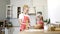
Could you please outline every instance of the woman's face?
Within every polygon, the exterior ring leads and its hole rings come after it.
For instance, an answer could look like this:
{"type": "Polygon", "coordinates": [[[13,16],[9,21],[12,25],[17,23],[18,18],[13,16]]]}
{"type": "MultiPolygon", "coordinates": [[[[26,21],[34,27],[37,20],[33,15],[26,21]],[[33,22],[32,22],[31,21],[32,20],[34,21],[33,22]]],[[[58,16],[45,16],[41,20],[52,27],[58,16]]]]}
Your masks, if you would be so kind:
{"type": "Polygon", "coordinates": [[[40,20],[40,16],[37,16],[37,21],[40,20]]]}

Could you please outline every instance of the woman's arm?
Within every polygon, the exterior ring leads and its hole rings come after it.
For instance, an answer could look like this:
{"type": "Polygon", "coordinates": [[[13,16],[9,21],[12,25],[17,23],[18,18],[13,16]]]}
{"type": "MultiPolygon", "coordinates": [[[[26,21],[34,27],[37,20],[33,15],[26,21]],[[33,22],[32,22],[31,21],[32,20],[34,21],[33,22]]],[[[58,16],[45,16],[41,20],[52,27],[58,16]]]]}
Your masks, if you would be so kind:
{"type": "Polygon", "coordinates": [[[33,27],[36,29],[41,29],[43,26],[43,24],[37,24],[33,27]]]}

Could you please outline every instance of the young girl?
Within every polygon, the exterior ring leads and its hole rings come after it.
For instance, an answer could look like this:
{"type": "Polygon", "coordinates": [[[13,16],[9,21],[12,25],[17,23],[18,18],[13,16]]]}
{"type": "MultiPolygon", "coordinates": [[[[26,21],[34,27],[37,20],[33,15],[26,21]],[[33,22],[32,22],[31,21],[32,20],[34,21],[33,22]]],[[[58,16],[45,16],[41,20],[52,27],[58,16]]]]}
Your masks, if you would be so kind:
{"type": "Polygon", "coordinates": [[[30,21],[28,13],[29,9],[28,5],[24,5],[23,8],[23,13],[19,15],[19,19],[20,27],[20,31],[22,31],[29,28],[30,24],[30,21]]]}
{"type": "Polygon", "coordinates": [[[38,12],[36,18],[37,22],[35,26],[34,27],[34,28],[39,29],[43,29],[44,27],[43,28],[44,24],[43,21],[43,17],[41,12],[38,12]]]}

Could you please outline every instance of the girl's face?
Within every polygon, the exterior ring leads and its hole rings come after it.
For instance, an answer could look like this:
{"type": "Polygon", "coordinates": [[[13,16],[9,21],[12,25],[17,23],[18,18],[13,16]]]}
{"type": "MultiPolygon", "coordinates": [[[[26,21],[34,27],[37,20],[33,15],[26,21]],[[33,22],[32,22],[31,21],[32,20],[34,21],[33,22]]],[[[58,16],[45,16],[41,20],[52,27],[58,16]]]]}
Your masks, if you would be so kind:
{"type": "Polygon", "coordinates": [[[25,7],[24,10],[25,13],[28,13],[29,9],[28,7],[25,7]]]}

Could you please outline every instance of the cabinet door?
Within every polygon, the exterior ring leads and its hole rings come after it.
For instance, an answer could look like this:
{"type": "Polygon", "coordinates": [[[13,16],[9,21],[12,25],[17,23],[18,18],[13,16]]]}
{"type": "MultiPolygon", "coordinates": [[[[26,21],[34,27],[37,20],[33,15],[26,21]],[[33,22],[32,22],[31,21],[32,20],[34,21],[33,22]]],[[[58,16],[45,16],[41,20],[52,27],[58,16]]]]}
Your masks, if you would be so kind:
{"type": "Polygon", "coordinates": [[[6,18],[12,18],[12,6],[10,5],[6,5],[6,18]]]}
{"type": "Polygon", "coordinates": [[[36,12],[35,7],[30,7],[29,12],[29,14],[36,14],[36,12]]]}

